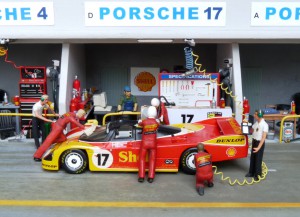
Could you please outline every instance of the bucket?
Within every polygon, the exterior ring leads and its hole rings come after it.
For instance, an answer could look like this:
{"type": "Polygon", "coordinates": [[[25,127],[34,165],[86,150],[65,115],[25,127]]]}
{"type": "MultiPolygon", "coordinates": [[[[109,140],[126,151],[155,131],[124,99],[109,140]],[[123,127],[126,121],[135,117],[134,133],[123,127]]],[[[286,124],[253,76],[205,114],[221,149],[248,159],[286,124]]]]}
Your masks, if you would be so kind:
{"type": "Polygon", "coordinates": [[[286,141],[293,139],[294,128],[293,127],[293,123],[289,122],[285,122],[283,128],[283,140],[286,141]]]}

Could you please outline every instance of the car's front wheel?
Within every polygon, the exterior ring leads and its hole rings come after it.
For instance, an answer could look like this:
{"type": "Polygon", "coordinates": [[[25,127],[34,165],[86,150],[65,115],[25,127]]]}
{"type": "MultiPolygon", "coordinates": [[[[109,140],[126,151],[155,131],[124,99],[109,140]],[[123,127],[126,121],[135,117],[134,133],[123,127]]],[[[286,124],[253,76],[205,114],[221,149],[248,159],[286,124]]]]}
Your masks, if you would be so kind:
{"type": "Polygon", "coordinates": [[[197,149],[195,148],[191,148],[186,150],[185,150],[181,156],[180,161],[180,167],[181,169],[184,173],[194,175],[196,173],[196,169],[194,160],[194,156],[197,152],[197,149]]]}
{"type": "Polygon", "coordinates": [[[62,155],[61,160],[62,166],[66,172],[73,174],[78,174],[83,173],[86,169],[88,164],[87,161],[87,157],[85,153],[81,150],[66,150],[62,155]]]}

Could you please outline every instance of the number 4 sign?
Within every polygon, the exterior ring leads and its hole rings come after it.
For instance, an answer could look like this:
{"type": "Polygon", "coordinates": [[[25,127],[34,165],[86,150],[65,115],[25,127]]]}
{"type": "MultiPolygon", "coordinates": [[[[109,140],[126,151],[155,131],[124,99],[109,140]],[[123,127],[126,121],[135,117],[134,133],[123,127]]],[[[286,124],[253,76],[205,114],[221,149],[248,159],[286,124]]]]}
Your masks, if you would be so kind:
{"type": "Polygon", "coordinates": [[[54,25],[54,17],[53,2],[1,2],[0,7],[0,25],[54,25]]]}

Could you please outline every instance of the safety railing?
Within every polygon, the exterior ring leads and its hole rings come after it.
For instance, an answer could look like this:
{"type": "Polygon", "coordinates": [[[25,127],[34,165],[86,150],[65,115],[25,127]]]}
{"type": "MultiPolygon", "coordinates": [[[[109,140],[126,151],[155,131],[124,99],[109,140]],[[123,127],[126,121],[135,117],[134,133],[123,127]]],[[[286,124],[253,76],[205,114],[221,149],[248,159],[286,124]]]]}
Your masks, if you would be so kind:
{"type": "Polygon", "coordinates": [[[141,115],[141,112],[135,112],[127,111],[123,111],[121,112],[109,113],[105,115],[104,116],[102,122],[103,127],[106,123],[106,118],[110,116],[114,116],[129,115],[141,115]]]}

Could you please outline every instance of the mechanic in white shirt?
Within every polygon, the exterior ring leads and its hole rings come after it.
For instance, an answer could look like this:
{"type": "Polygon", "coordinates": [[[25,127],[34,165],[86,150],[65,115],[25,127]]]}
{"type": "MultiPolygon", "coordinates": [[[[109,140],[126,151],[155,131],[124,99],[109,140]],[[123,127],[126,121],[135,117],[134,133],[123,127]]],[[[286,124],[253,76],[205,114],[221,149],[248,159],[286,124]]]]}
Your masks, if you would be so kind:
{"type": "Polygon", "coordinates": [[[36,148],[39,148],[40,144],[39,140],[40,134],[40,130],[42,133],[42,142],[44,141],[46,137],[45,132],[45,122],[54,122],[53,120],[49,119],[48,119],[42,115],[44,110],[45,109],[50,110],[54,115],[59,116],[59,114],[57,114],[49,107],[48,102],[48,95],[42,95],[39,101],[37,102],[33,105],[32,114],[33,115],[32,122],[32,132],[35,142],[36,148]]]}
{"type": "Polygon", "coordinates": [[[263,113],[261,110],[257,110],[254,114],[254,118],[258,121],[252,126],[253,130],[252,137],[253,135],[252,144],[251,154],[250,161],[250,166],[249,171],[246,175],[246,177],[254,177],[255,181],[259,180],[259,176],[261,176],[262,172],[262,162],[265,145],[265,140],[267,136],[268,130],[269,132],[269,127],[268,125],[263,118],[263,113]]]}

